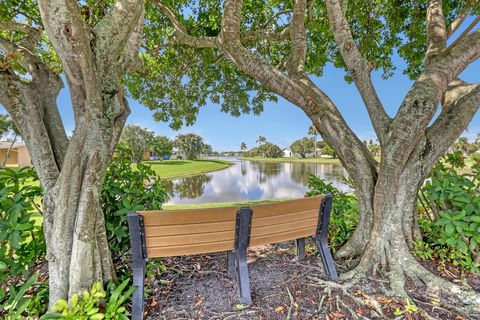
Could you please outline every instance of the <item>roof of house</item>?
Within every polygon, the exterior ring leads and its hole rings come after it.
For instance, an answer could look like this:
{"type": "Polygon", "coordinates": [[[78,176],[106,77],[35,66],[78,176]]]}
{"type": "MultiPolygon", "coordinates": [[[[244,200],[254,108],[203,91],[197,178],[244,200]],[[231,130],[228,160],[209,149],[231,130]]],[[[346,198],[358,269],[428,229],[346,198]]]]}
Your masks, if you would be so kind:
{"type": "MultiPolygon", "coordinates": [[[[6,149],[10,148],[12,142],[10,141],[0,141],[0,149],[6,149]]],[[[22,147],[26,147],[25,142],[21,141],[17,142],[15,142],[13,146],[13,150],[14,149],[22,147]]]]}

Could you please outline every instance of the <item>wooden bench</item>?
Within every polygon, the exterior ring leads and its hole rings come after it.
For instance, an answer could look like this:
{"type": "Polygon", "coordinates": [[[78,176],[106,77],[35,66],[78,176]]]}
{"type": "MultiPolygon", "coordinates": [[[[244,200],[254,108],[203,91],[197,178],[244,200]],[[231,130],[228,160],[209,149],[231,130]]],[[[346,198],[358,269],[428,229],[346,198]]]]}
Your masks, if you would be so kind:
{"type": "Polygon", "coordinates": [[[261,204],[248,207],[225,207],[221,208],[159,211],[143,211],[129,213],[128,219],[131,242],[133,271],[133,284],[138,287],[133,296],[132,319],[143,319],[145,262],[149,258],[190,255],[227,251],[227,266],[229,275],[237,274],[242,304],[251,304],[251,299],[247,260],[247,247],[277,243],[290,240],[296,240],[298,259],[305,259],[305,237],[313,236],[321,258],[328,280],[336,280],[338,276],[327,241],[332,197],[327,195],[268,204],[261,204]]]}

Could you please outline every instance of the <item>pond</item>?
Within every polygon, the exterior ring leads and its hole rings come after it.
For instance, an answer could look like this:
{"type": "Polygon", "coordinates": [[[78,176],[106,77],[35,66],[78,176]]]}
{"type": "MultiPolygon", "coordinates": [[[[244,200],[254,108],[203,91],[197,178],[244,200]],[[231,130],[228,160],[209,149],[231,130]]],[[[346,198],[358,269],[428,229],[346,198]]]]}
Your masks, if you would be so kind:
{"type": "Polygon", "coordinates": [[[307,184],[308,176],[315,175],[330,182],[336,187],[344,191],[351,191],[350,187],[344,183],[347,172],[341,165],[306,163],[268,163],[248,161],[226,158],[235,164],[223,170],[199,175],[172,180],[166,185],[170,198],[166,204],[170,205],[177,204],[195,204],[219,202],[231,202],[255,200],[294,198],[302,198],[308,189],[307,184]]]}

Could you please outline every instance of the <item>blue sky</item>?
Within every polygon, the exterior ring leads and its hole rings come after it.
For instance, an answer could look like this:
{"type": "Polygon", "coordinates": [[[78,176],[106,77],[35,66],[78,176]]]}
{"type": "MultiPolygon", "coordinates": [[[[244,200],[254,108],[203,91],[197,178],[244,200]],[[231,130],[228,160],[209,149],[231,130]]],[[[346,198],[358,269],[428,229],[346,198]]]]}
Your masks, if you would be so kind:
{"type": "MultiPolygon", "coordinates": [[[[182,128],[178,131],[174,131],[165,123],[154,121],[150,110],[135,101],[130,100],[130,105],[132,112],[127,121],[130,124],[136,124],[146,127],[160,135],[164,135],[173,138],[180,133],[195,133],[200,135],[217,151],[239,150],[240,143],[245,142],[249,148],[256,145],[257,138],[261,135],[281,147],[287,147],[294,141],[307,135],[311,122],[302,110],[281,98],[275,103],[267,103],[263,112],[260,116],[250,115],[243,115],[237,118],[221,112],[219,106],[211,103],[200,109],[196,123],[192,126],[182,128]]],[[[355,133],[362,139],[374,139],[375,135],[365,107],[354,85],[344,82],[344,72],[328,64],[321,78],[315,78],[314,82],[332,98],[355,133]]],[[[412,83],[402,72],[405,66],[403,60],[398,57],[394,57],[394,63],[398,67],[392,78],[383,81],[380,72],[374,72],[373,77],[374,83],[381,100],[390,115],[394,116],[412,83]]],[[[58,98],[58,104],[68,135],[73,131],[74,123],[69,91],[66,87],[61,92],[58,98]]],[[[469,82],[479,83],[480,59],[473,63],[461,74],[460,78],[469,82]]],[[[473,139],[480,130],[480,111],[474,118],[463,136],[473,139]]],[[[5,109],[0,104],[0,113],[6,113],[5,109]]]]}

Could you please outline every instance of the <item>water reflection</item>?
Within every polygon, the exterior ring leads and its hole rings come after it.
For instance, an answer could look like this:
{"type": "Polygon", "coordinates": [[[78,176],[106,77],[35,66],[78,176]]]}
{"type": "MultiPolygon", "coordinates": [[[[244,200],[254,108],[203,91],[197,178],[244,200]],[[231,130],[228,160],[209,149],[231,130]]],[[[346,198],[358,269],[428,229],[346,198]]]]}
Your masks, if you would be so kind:
{"type": "Polygon", "coordinates": [[[336,187],[347,192],[351,190],[343,181],[347,173],[341,166],[329,164],[299,163],[267,163],[244,161],[228,159],[236,164],[221,171],[173,180],[167,184],[167,191],[170,195],[170,199],[167,204],[190,204],[270,199],[302,197],[307,190],[307,180],[310,175],[315,175],[328,180],[336,187]]]}

